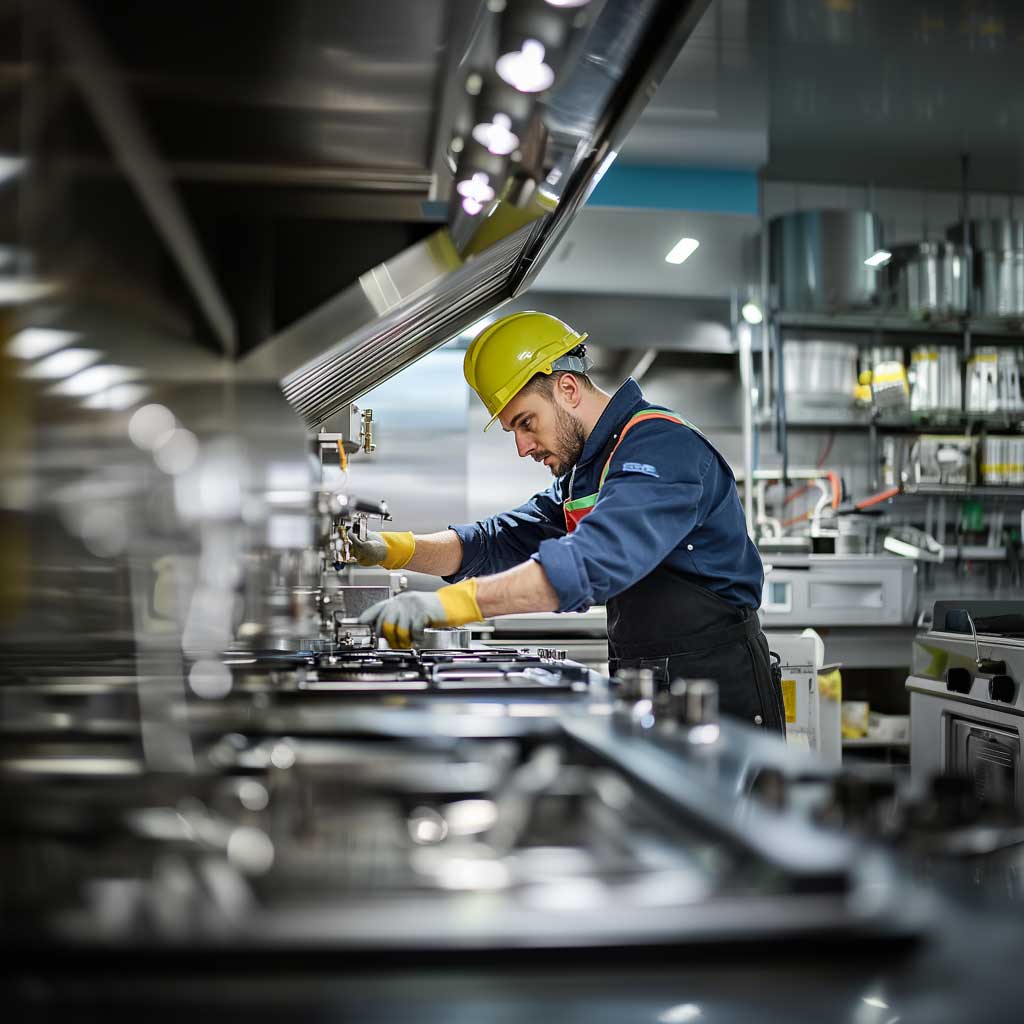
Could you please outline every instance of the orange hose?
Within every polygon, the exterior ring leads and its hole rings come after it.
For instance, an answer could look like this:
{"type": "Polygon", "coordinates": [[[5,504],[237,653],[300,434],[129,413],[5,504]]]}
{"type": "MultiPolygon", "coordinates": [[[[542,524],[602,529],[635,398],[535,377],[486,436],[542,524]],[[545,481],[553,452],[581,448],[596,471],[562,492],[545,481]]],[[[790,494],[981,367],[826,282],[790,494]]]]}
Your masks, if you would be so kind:
{"type": "Polygon", "coordinates": [[[873,506],[898,495],[901,489],[897,486],[894,486],[855,503],[855,509],[865,509],[873,506]]]}

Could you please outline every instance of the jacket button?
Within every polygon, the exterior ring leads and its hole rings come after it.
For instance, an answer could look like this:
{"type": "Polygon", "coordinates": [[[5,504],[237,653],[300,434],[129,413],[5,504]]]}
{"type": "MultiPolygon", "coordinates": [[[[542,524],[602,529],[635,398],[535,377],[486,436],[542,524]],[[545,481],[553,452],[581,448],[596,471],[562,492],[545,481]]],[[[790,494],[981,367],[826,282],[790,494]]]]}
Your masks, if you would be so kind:
{"type": "Polygon", "coordinates": [[[763,724],[763,719],[761,715],[754,715],[754,723],[759,726],[763,724]]]}
{"type": "Polygon", "coordinates": [[[693,549],[693,545],[691,544],[687,544],[687,549],[688,551],[692,551],[693,549]]]}

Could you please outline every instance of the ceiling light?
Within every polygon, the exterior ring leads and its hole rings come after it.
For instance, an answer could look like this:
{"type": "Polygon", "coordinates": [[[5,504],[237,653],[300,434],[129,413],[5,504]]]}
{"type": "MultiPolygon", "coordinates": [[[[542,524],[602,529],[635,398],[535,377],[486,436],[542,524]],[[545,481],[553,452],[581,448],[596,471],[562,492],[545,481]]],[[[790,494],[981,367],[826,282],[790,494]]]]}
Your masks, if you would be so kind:
{"type": "Polygon", "coordinates": [[[498,112],[494,116],[492,122],[483,122],[476,125],[472,130],[473,138],[487,149],[491,154],[502,156],[511,154],[519,145],[519,137],[511,131],[511,120],[506,114],[498,112]]]}
{"type": "Polygon", "coordinates": [[[21,174],[24,170],[26,166],[26,162],[25,158],[12,156],[5,154],[0,154],[0,184],[3,184],[21,174]]]}
{"type": "Polygon", "coordinates": [[[524,93],[533,93],[542,92],[550,87],[554,81],[555,75],[551,67],[544,62],[545,46],[535,39],[525,39],[520,49],[503,54],[496,62],[496,71],[505,82],[524,93]]]}
{"type": "Polygon", "coordinates": [[[79,333],[69,331],[45,328],[25,328],[13,336],[8,343],[7,350],[10,355],[25,360],[33,360],[41,358],[68,346],[82,338],[79,333]]]}
{"type": "Polygon", "coordinates": [[[741,307],[741,315],[748,324],[755,325],[762,323],[763,319],[763,314],[759,306],[752,302],[748,302],[741,307]]]}
{"type": "Polygon", "coordinates": [[[169,475],[177,475],[186,471],[193,465],[198,454],[198,442],[196,436],[190,431],[184,428],[176,428],[157,439],[153,449],[153,458],[159,468],[169,475]]]}
{"type": "Polygon", "coordinates": [[[112,386],[101,392],[91,395],[82,404],[88,408],[121,411],[134,406],[149,394],[150,389],[144,385],[136,383],[123,383],[112,386]]]}
{"type": "Polygon", "coordinates": [[[158,440],[172,432],[176,423],[174,415],[164,406],[157,404],[149,404],[136,411],[129,422],[128,429],[132,443],[137,447],[144,450],[151,450],[156,444],[158,440]]]}
{"type": "Polygon", "coordinates": [[[869,257],[864,260],[864,264],[870,267],[880,267],[886,265],[892,257],[892,253],[883,249],[879,249],[869,257]]]}
{"type": "Polygon", "coordinates": [[[14,305],[37,301],[45,298],[55,291],[57,287],[54,282],[31,277],[6,278],[0,278],[0,305],[14,305]]]}
{"type": "Polygon", "coordinates": [[[545,0],[550,5],[559,8],[572,8],[585,6],[590,0],[545,0]]]}
{"type": "Polygon", "coordinates": [[[102,364],[87,368],[55,385],[50,389],[51,393],[72,396],[85,396],[97,394],[115,385],[124,383],[139,375],[138,371],[124,367],[102,364]]]}
{"type": "Polygon", "coordinates": [[[495,194],[494,190],[489,183],[489,175],[483,172],[476,172],[469,178],[459,182],[456,187],[457,191],[465,200],[469,200],[481,206],[494,198],[495,194]]]}
{"type": "Polygon", "coordinates": [[[95,350],[80,348],[67,348],[50,355],[24,370],[23,375],[30,378],[56,380],[74,375],[99,360],[101,354],[95,350]]]}
{"type": "Polygon", "coordinates": [[[699,247],[699,241],[693,238],[684,237],[675,244],[665,257],[665,261],[677,265],[682,263],[699,247]]]}

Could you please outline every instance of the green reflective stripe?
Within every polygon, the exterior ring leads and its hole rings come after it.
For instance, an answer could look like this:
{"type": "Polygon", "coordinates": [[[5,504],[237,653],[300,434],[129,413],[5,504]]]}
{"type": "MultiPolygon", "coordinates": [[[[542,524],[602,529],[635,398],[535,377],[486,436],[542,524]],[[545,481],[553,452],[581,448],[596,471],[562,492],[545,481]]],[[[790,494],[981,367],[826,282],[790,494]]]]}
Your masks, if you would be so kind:
{"type": "Polygon", "coordinates": [[[564,507],[566,511],[575,511],[584,508],[592,507],[596,502],[599,494],[595,493],[590,495],[576,499],[569,500],[564,503],[564,507]]]}
{"type": "Polygon", "coordinates": [[[647,419],[653,419],[668,420],[687,427],[700,435],[704,436],[698,428],[688,421],[674,413],[665,410],[649,409],[634,414],[623,427],[619,439],[608,458],[602,471],[599,481],[599,492],[610,469],[611,462],[619,445],[625,434],[634,424],[647,419]]]}

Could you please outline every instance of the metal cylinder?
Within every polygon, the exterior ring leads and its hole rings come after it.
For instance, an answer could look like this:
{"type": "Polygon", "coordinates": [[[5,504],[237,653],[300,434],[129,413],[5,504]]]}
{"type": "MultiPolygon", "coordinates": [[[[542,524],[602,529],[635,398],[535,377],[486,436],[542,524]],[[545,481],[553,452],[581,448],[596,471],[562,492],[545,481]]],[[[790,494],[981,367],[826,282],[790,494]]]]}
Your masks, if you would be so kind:
{"type": "Polygon", "coordinates": [[[655,700],[657,692],[654,674],[651,669],[641,668],[621,668],[613,679],[618,685],[618,694],[625,701],[655,700]]]}
{"type": "Polygon", "coordinates": [[[892,300],[897,307],[915,317],[945,317],[963,315],[967,310],[970,280],[963,247],[951,242],[923,241],[892,247],[892,258],[887,268],[887,274],[892,300]]]}
{"type": "Polygon", "coordinates": [[[714,723],[718,717],[718,686],[714,681],[703,679],[688,680],[679,678],[673,681],[660,703],[660,709],[672,723],[681,726],[693,726],[714,723]]]}
{"type": "Polygon", "coordinates": [[[880,218],[866,211],[825,210],[796,212],[774,218],[770,225],[771,263],[771,282],[778,290],[780,306],[785,311],[823,312],[869,307],[876,304],[883,289],[884,278],[876,267],[867,265],[866,261],[883,247],[880,218]]]}
{"type": "Polygon", "coordinates": [[[425,628],[422,649],[439,650],[464,649],[469,648],[471,641],[471,629],[458,627],[460,628],[425,628]]]}
{"type": "Polygon", "coordinates": [[[718,721],[718,685],[714,680],[701,679],[687,681],[686,696],[686,723],[690,726],[709,724],[718,721]]]}

